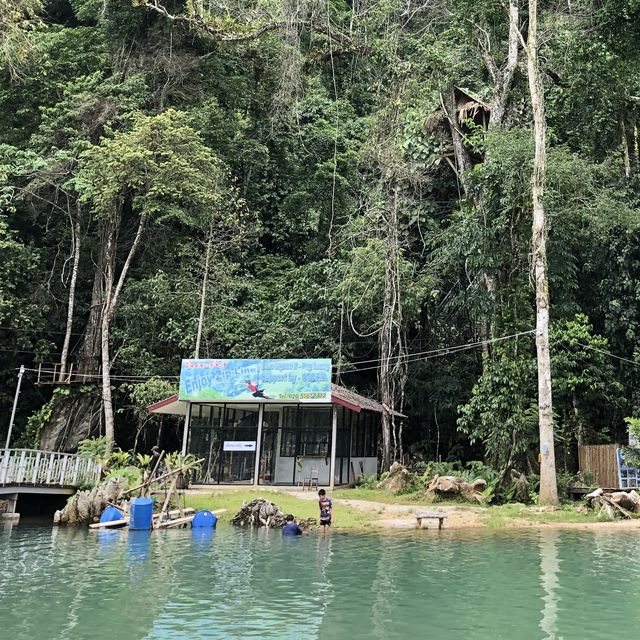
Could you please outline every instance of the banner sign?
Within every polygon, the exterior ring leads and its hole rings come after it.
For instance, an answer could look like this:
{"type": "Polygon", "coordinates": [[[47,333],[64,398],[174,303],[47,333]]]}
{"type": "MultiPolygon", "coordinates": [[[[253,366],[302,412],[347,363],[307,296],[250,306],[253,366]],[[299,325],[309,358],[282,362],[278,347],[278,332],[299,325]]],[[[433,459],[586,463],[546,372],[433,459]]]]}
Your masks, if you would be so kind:
{"type": "Polygon", "coordinates": [[[310,403],[329,403],[331,399],[331,359],[280,359],[268,360],[246,359],[184,359],[182,363],[180,379],[179,396],[180,401],[199,402],[267,402],[272,401],[310,403]]]}
{"type": "Polygon", "coordinates": [[[223,448],[224,451],[232,451],[230,452],[243,451],[254,452],[256,449],[256,441],[224,441],[223,448]]]}

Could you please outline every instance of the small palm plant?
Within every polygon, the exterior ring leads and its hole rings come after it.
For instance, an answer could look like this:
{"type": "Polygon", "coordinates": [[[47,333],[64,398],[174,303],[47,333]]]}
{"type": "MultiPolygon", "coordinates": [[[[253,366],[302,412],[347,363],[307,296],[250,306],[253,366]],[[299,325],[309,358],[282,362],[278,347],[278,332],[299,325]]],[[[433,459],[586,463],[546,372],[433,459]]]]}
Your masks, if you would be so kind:
{"type": "Polygon", "coordinates": [[[142,469],[148,469],[153,461],[153,457],[151,455],[138,453],[136,457],[137,466],[142,469]]]}
{"type": "Polygon", "coordinates": [[[130,461],[130,455],[128,452],[120,451],[114,451],[109,458],[109,467],[114,468],[119,468],[126,467],[130,461]]]}

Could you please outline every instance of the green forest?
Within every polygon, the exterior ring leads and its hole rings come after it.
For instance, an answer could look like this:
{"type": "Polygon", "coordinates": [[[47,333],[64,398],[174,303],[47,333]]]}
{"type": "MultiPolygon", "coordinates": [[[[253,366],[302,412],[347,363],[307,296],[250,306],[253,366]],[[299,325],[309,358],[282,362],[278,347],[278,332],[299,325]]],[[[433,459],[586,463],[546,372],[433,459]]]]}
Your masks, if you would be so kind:
{"type": "Polygon", "coordinates": [[[537,474],[540,443],[536,335],[536,293],[547,297],[555,459],[559,470],[576,471],[577,445],[627,441],[628,423],[640,417],[640,0],[481,0],[0,0],[0,436],[8,426],[19,366],[26,366],[11,445],[73,451],[81,439],[113,429],[118,446],[146,450],[159,439],[176,448],[182,426],[150,417],[143,408],[176,391],[181,358],[332,358],[336,381],[409,416],[405,423],[390,425],[389,458],[472,461],[537,474]],[[534,212],[546,214],[536,237],[534,212]],[[538,4],[534,31],[531,6],[538,4]]]}

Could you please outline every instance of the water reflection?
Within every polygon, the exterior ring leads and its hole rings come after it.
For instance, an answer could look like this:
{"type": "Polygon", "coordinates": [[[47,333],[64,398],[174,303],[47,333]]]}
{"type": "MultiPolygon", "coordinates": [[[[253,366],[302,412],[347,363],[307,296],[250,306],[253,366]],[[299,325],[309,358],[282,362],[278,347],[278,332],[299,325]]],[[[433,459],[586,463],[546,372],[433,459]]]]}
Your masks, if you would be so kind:
{"type": "Polygon", "coordinates": [[[215,536],[215,529],[199,528],[191,528],[191,537],[192,547],[195,553],[200,554],[207,554],[215,536]]]}
{"type": "Polygon", "coordinates": [[[542,614],[539,627],[545,634],[546,640],[556,640],[557,636],[559,590],[559,580],[560,566],[558,554],[558,544],[560,537],[560,531],[555,529],[540,532],[539,546],[540,554],[540,581],[544,592],[542,614]]]}
{"type": "Polygon", "coordinates": [[[151,531],[135,530],[127,530],[127,542],[126,561],[129,566],[133,566],[138,564],[142,564],[148,558],[150,541],[152,533],[151,531]]]}
{"type": "Polygon", "coordinates": [[[110,555],[110,553],[114,552],[120,542],[123,532],[105,529],[101,529],[92,535],[96,535],[98,543],[98,547],[102,554],[106,556],[110,555]]]}
{"type": "Polygon", "coordinates": [[[640,623],[640,541],[636,532],[613,534],[557,531],[473,532],[412,533],[392,535],[333,533],[327,536],[308,534],[292,540],[275,531],[248,531],[222,527],[215,532],[200,531],[109,532],[102,536],[82,530],[18,527],[0,539],[0,637],[21,640],[68,638],[147,640],[171,638],[258,638],[340,640],[379,638],[408,638],[420,635],[447,639],[482,640],[504,638],[516,640],[575,638],[597,640],[608,637],[621,618],[632,627],[640,623]],[[584,611],[598,611],[598,616],[584,616],[584,611]]]}

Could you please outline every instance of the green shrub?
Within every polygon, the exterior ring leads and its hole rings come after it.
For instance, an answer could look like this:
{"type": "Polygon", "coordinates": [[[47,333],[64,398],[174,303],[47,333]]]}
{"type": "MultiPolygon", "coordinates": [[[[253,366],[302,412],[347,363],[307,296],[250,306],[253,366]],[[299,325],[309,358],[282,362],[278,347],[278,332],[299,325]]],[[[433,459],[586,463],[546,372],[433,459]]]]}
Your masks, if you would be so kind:
{"type": "Polygon", "coordinates": [[[123,467],[111,469],[105,477],[105,481],[113,478],[124,479],[126,482],[126,488],[130,489],[142,483],[142,472],[138,467],[126,466],[128,467],[123,467]]]}
{"type": "Polygon", "coordinates": [[[367,489],[373,489],[377,488],[379,481],[376,474],[373,474],[368,476],[360,476],[356,484],[359,487],[367,489]]]}
{"type": "Polygon", "coordinates": [[[78,443],[77,452],[81,457],[96,460],[103,460],[105,457],[107,444],[106,437],[102,436],[103,437],[92,438],[83,440],[78,443]]]}
{"type": "Polygon", "coordinates": [[[149,468],[153,460],[153,456],[147,454],[143,454],[137,453],[135,460],[139,468],[144,469],[149,468]]]}
{"type": "Polygon", "coordinates": [[[110,456],[108,460],[108,464],[109,468],[117,468],[126,467],[130,461],[131,456],[128,452],[118,451],[114,451],[110,456]]]}
{"type": "Polygon", "coordinates": [[[558,495],[561,498],[568,498],[568,490],[569,484],[573,475],[567,472],[556,472],[556,480],[558,495]]]}

